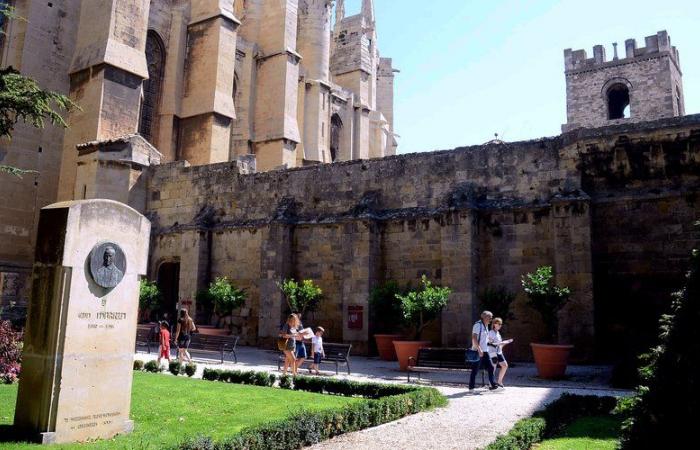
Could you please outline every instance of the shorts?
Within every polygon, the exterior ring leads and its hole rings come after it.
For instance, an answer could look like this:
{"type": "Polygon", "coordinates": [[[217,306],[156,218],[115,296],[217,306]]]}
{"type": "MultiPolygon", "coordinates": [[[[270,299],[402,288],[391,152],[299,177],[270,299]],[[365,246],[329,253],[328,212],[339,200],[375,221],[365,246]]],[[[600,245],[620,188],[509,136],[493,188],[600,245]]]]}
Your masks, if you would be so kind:
{"type": "Polygon", "coordinates": [[[314,353],[314,360],[313,358],[314,364],[316,364],[317,365],[321,363],[322,355],[323,354],[319,352],[315,352],[317,353],[314,353]]]}
{"type": "Polygon", "coordinates": [[[183,349],[188,349],[191,341],[191,336],[189,335],[183,335],[181,334],[178,338],[178,348],[183,349]]]}
{"type": "Polygon", "coordinates": [[[506,362],[506,360],[503,354],[497,354],[496,356],[491,358],[492,361],[494,365],[497,365],[503,362],[506,362]]]}
{"type": "Polygon", "coordinates": [[[296,341],[296,345],[295,356],[298,359],[306,359],[307,357],[307,352],[305,344],[301,341],[296,341]]]}
{"type": "Polygon", "coordinates": [[[169,359],[170,357],[170,348],[169,346],[167,347],[161,347],[161,350],[159,356],[160,358],[164,358],[169,359]]]}

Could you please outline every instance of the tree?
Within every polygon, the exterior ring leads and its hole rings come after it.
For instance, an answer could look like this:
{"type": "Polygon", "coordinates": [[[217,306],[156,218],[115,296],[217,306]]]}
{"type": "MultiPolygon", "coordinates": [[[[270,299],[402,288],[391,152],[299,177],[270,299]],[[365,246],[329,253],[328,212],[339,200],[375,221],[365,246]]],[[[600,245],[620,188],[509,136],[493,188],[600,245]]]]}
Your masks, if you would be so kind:
{"type": "Polygon", "coordinates": [[[151,282],[146,279],[141,279],[139,287],[139,308],[145,319],[147,320],[146,314],[160,306],[162,299],[162,294],[159,288],[155,282],[151,282]]]}
{"type": "Polygon", "coordinates": [[[300,283],[293,279],[286,279],[281,283],[277,284],[285,297],[290,312],[297,313],[303,317],[306,312],[311,312],[316,311],[320,302],[323,297],[323,293],[320,287],[316,286],[312,280],[302,280],[300,283]]]}
{"type": "Polygon", "coordinates": [[[538,311],[541,315],[545,326],[547,330],[547,337],[555,345],[558,341],[558,313],[568,300],[571,293],[570,289],[566,287],[559,287],[553,284],[553,270],[551,266],[541,266],[533,273],[528,273],[522,277],[522,286],[529,299],[529,305],[538,311]]]}
{"type": "Polygon", "coordinates": [[[694,250],[691,257],[690,270],[686,278],[685,288],[673,295],[671,314],[661,316],[660,323],[659,345],[652,347],[649,353],[643,357],[646,363],[640,370],[642,384],[638,389],[637,396],[632,400],[628,418],[623,425],[622,442],[622,449],[687,447],[693,436],[692,426],[685,425],[688,421],[700,416],[700,346],[698,342],[700,335],[698,324],[700,320],[700,252],[694,250]]]}
{"type": "MultiPolygon", "coordinates": [[[[27,123],[37,128],[43,128],[46,122],[66,128],[67,125],[61,114],[79,107],[65,95],[51,91],[43,90],[35,80],[22,75],[11,67],[0,69],[0,138],[11,139],[15,125],[19,122],[27,123]]],[[[0,173],[5,173],[20,177],[31,171],[11,166],[0,164],[0,173]]],[[[1,2],[0,7],[0,16],[5,19],[24,20],[15,15],[13,8],[1,2]]]]}
{"type": "Polygon", "coordinates": [[[371,322],[374,326],[377,333],[393,333],[397,332],[403,321],[402,302],[397,298],[397,294],[405,294],[407,289],[402,289],[396,281],[389,281],[372,289],[369,300],[371,318],[371,322]]]}
{"type": "Polygon", "coordinates": [[[487,310],[492,312],[496,317],[500,317],[507,321],[515,318],[510,309],[512,304],[515,299],[516,295],[502,286],[494,288],[487,288],[482,291],[479,297],[480,310],[483,311],[487,310]]]}
{"type": "Polygon", "coordinates": [[[413,290],[404,295],[400,294],[396,294],[396,298],[401,301],[401,309],[403,313],[403,317],[406,324],[413,328],[415,339],[420,340],[424,329],[433,322],[447,305],[449,301],[449,296],[452,291],[450,288],[437,286],[433,285],[424,274],[421,279],[421,283],[422,287],[417,290],[413,290]]]}
{"type": "Polygon", "coordinates": [[[214,311],[218,316],[223,317],[230,316],[236,308],[239,308],[244,305],[247,298],[247,294],[245,290],[237,287],[226,277],[217,277],[209,286],[207,293],[214,307],[214,311]]]}

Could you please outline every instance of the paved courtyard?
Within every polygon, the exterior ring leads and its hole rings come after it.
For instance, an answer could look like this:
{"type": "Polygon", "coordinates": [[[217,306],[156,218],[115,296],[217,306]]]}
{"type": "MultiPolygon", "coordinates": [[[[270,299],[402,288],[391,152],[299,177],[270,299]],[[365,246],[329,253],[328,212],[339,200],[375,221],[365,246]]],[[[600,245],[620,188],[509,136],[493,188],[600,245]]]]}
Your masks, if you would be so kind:
{"type": "MultiPolygon", "coordinates": [[[[630,391],[620,391],[609,388],[610,368],[605,366],[570,366],[568,379],[554,382],[546,382],[536,378],[536,370],[533,364],[519,363],[510,369],[506,377],[506,389],[499,392],[490,392],[482,387],[471,394],[467,391],[465,375],[460,373],[442,374],[423,374],[422,382],[438,388],[449,400],[449,406],[435,411],[421,413],[378,427],[348,434],[312,447],[314,449],[438,449],[474,449],[482,447],[494,440],[497,435],[507,432],[517,420],[526,417],[566,392],[588,395],[628,395],[630,391]]],[[[223,364],[211,359],[211,354],[193,354],[198,370],[196,376],[200,378],[204,367],[244,370],[268,371],[277,374],[277,352],[248,347],[238,348],[238,363],[227,362],[223,364]]],[[[406,375],[398,370],[398,363],[382,361],[376,358],[355,357],[351,358],[351,376],[341,370],[338,377],[356,380],[395,383],[406,383],[406,375]]],[[[144,361],[157,358],[155,353],[138,352],[135,357],[144,361]]],[[[334,366],[324,365],[324,375],[335,376],[334,366]]]]}

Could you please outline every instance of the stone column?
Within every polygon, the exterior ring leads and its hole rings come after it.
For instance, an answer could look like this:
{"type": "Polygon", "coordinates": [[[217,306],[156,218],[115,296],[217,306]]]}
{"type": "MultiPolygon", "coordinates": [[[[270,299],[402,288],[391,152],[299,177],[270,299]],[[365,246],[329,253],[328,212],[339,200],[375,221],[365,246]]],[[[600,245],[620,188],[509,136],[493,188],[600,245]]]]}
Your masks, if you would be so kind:
{"type": "Polygon", "coordinates": [[[559,334],[560,343],[576,345],[572,356],[576,361],[590,360],[594,351],[594,313],[592,268],[590,200],[586,198],[556,199],[552,201],[552,228],[554,244],[554,268],[557,285],[569,287],[572,293],[570,300],[560,313],[559,334]]]}
{"type": "Polygon", "coordinates": [[[139,278],[146,273],[149,244],[150,222],[136,211],[123,204],[107,200],[89,200],[57,203],[41,209],[33,278],[33,286],[23,353],[23,364],[14,423],[19,432],[47,443],[63,443],[113,437],[117,434],[131,431],[130,409],[134,350],[138,309],[139,278]]]}
{"type": "Polygon", "coordinates": [[[74,111],[68,117],[69,126],[65,134],[59,182],[58,200],[73,200],[78,154],[76,146],[87,142],[108,140],[136,133],[138,128],[142,83],[148,76],[145,53],[145,46],[150,0],[92,0],[81,3],[76,48],[70,71],[70,97],[83,109],[74,111]]]}
{"type": "Polygon", "coordinates": [[[200,0],[192,3],[191,17],[188,27],[188,51],[186,61],[182,107],[182,117],[180,121],[180,158],[188,161],[195,166],[229,161],[230,157],[229,153],[232,121],[235,117],[233,97],[233,88],[236,53],[237,28],[241,23],[233,16],[233,2],[229,0],[200,0]]]}
{"type": "Polygon", "coordinates": [[[442,312],[442,345],[452,347],[464,347],[468,345],[472,326],[476,314],[475,310],[477,301],[476,286],[476,275],[478,268],[478,258],[476,240],[475,212],[471,210],[463,210],[448,213],[442,218],[441,239],[442,273],[440,283],[452,289],[449,306],[442,312]]]}
{"type": "Polygon", "coordinates": [[[210,281],[210,258],[211,248],[210,243],[211,235],[211,231],[203,229],[196,229],[183,232],[181,237],[180,268],[179,289],[178,308],[187,308],[191,316],[195,317],[196,309],[196,296],[199,291],[206,288],[210,281]]]}
{"type": "Polygon", "coordinates": [[[260,345],[271,345],[277,337],[284,307],[284,300],[277,283],[292,276],[293,264],[293,239],[294,229],[292,225],[281,222],[275,222],[270,224],[268,228],[258,230],[261,235],[261,258],[259,324],[258,333],[260,345]]]}
{"type": "Polygon", "coordinates": [[[345,275],[342,289],[343,327],[343,342],[353,344],[353,352],[366,354],[368,350],[369,332],[369,297],[372,290],[378,283],[380,264],[381,249],[380,244],[381,240],[378,224],[370,219],[363,221],[354,221],[344,225],[343,246],[343,259],[345,275]],[[350,308],[362,308],[363,315],[362,328],[349,329],[348,313],[350,308]]]}

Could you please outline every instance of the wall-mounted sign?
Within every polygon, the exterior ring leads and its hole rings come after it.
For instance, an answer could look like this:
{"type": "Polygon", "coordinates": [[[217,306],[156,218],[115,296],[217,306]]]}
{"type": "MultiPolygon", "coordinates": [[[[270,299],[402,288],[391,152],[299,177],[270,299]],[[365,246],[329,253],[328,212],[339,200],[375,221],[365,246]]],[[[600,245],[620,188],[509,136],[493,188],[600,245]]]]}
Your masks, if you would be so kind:
{"type": "Polygon", "coordinates": [[[363,329],[363,318],[364,306],[360,305],[348,305],[348,329],[363,329]]]}

